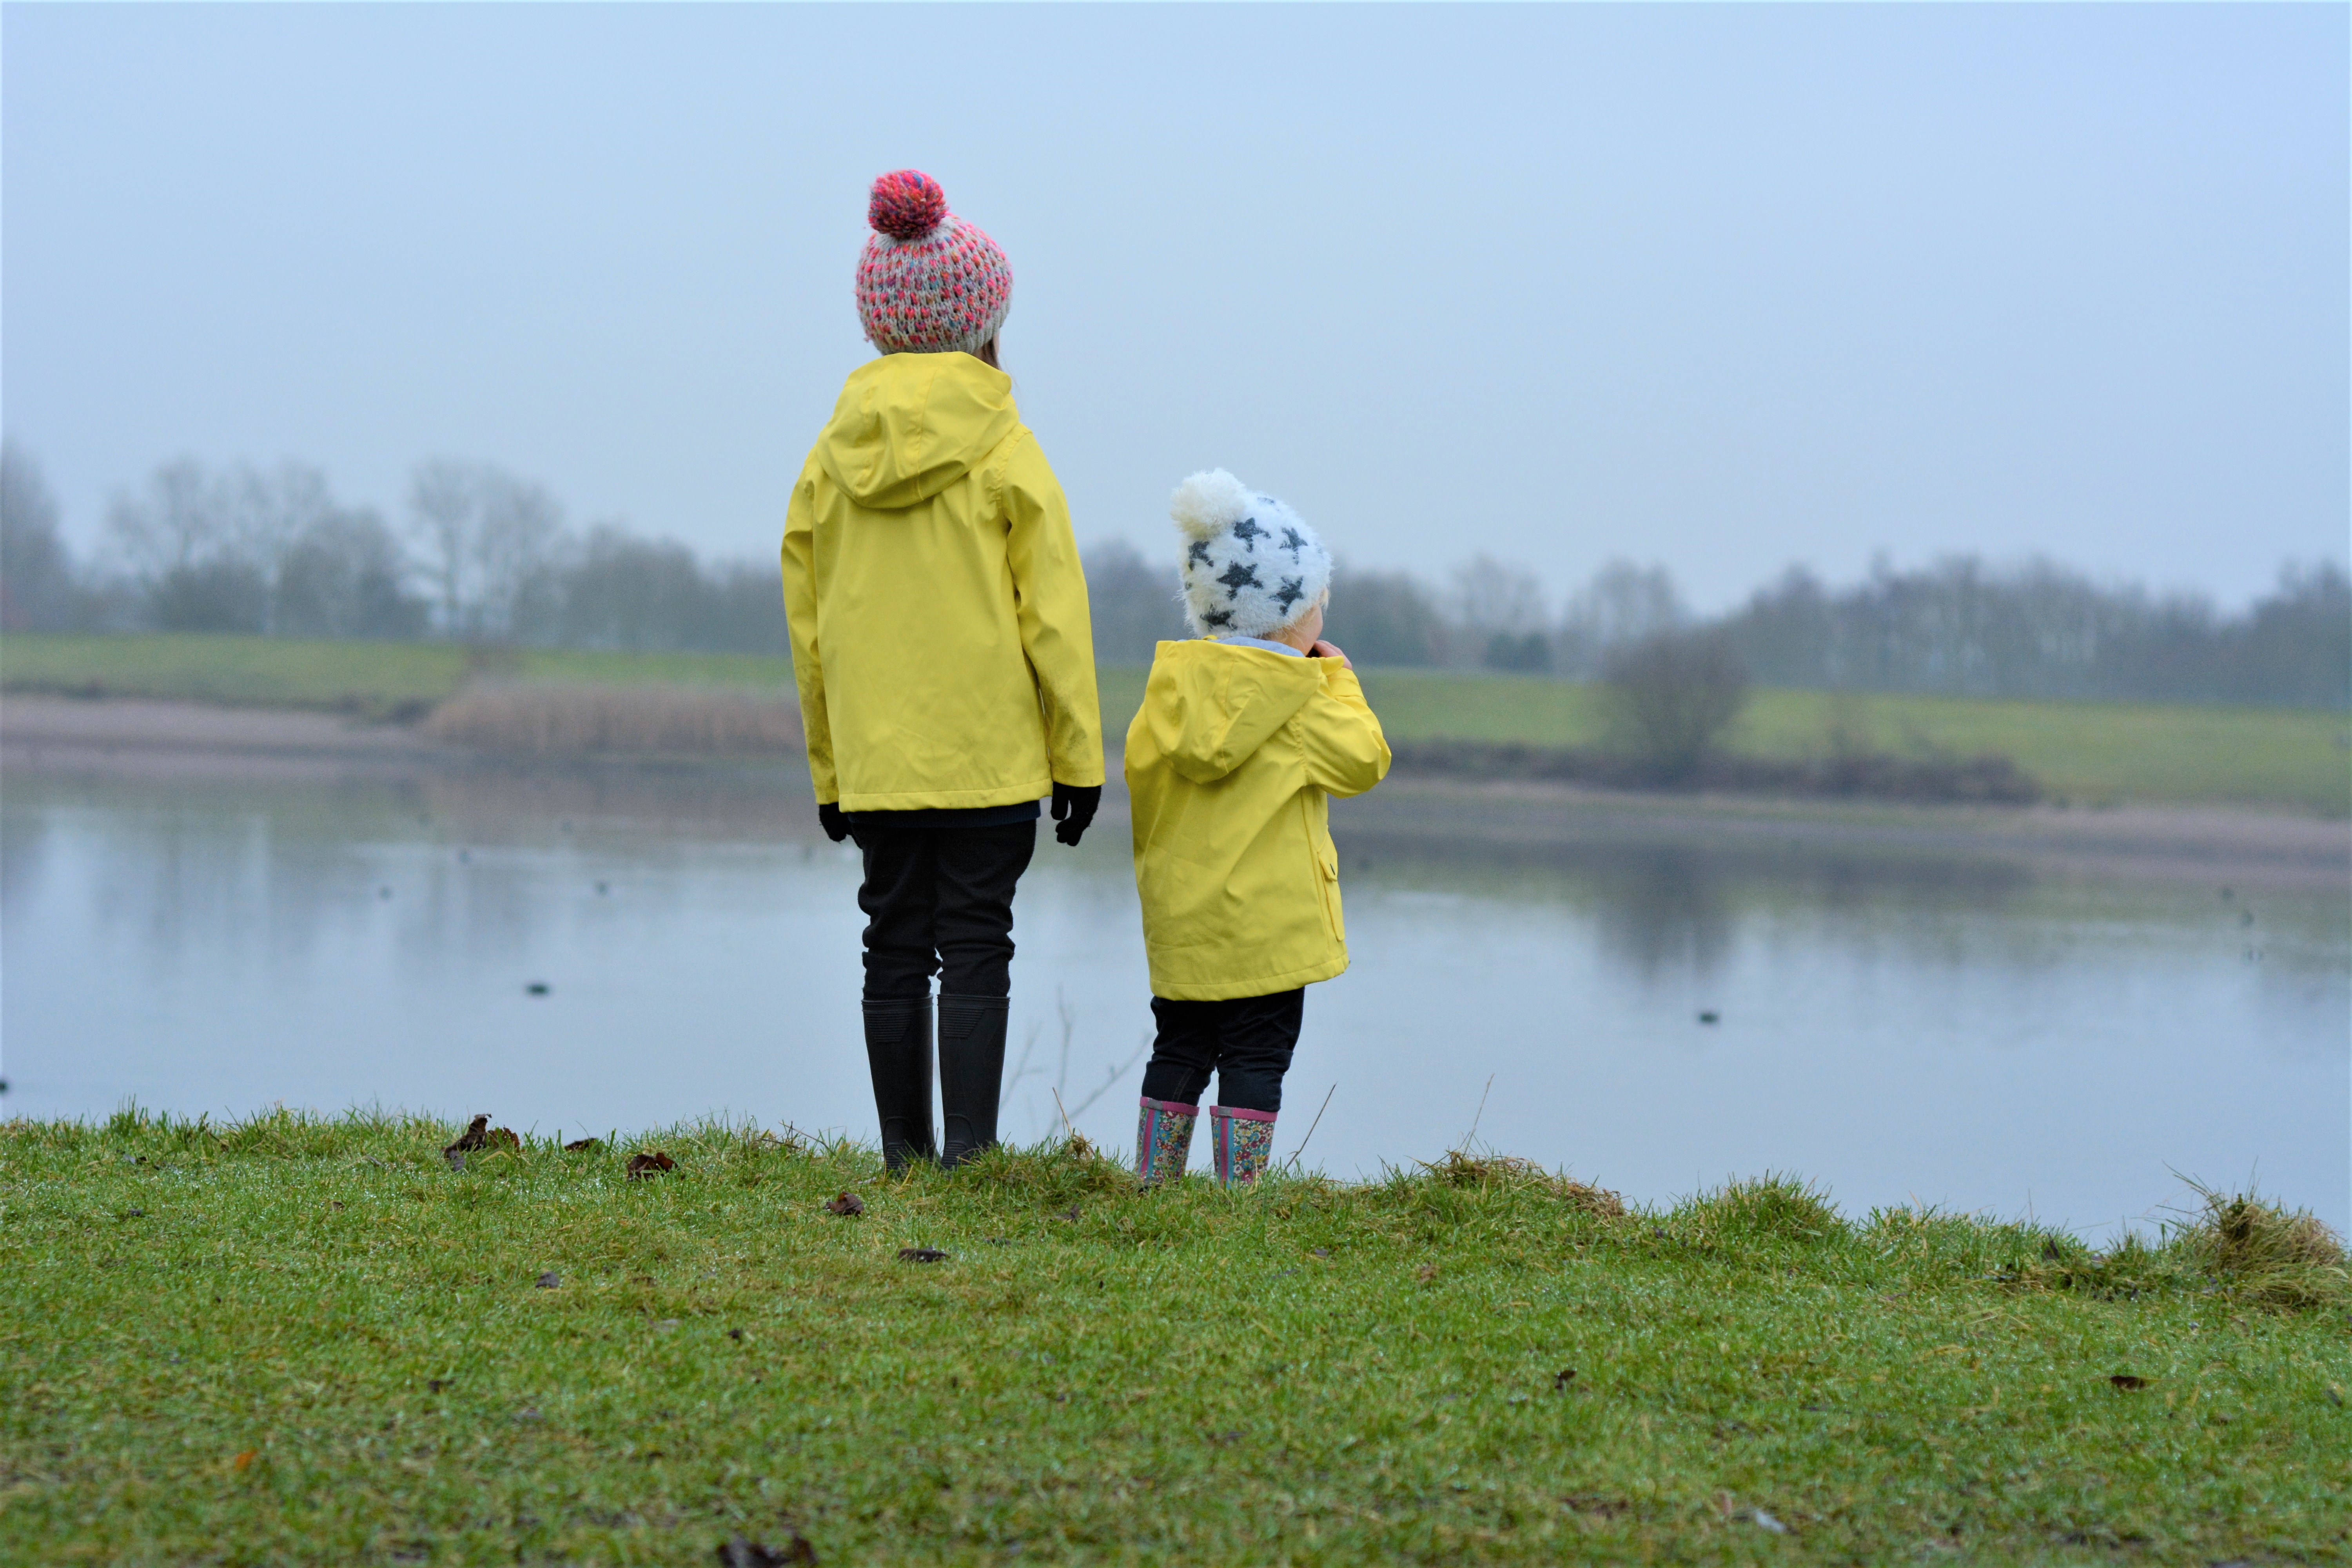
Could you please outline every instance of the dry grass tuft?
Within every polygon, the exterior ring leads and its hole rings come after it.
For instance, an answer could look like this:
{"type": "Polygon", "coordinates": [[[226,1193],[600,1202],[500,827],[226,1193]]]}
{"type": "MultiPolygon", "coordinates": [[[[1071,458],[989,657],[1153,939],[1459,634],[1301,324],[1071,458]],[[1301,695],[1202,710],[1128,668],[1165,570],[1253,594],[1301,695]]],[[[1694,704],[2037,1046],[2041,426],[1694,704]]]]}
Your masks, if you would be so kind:
{"type": "Polygon", "coordinates": [[[1624,1218],[1627,1211],[1620,1194],[1547,1170],[1534,1162],[1521,1157],[1492,1154],[1475,1155],[1458,1148],[1448,1152],[1442,1163],[1423,1163],[1423,1168],[1443,1184],[1457,1187],[1488,1187],[1532,1190],[1602,1218],[1624,1218]]]}
{"type": "Polygon", "coordinates": [[[2309,1211],[2290,1211],[2251,1194],[2226,1194],[2191,1184],[2203,1202],[2203,1212],[2174,1228],[2169,1246],[2199,1270],[2228,1285],[2250,1300],[2282,1307],[2326,1307],[2352,1301],[2352,1279],[2343,1241],[2309,1211]]]}
{"type": "Polygon", "coordinates": [[[725,688],[647,684],[610,686],[516,682],[471,686],[438,706],[421,727],[433,739],[492,751],[534,754],[631,753],[714,756],[791,754],[802,747],[803,734],[793,704],[761,693],[725,688]]]}

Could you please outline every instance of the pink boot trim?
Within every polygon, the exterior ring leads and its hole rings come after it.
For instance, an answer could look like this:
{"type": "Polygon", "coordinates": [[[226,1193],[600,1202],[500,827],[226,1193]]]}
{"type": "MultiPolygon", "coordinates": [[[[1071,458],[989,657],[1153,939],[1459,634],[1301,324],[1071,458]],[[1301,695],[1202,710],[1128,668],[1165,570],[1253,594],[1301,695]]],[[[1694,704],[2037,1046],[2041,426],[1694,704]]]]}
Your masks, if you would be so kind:
{"type": "Polygon", "coordinates": [[[1263,1173],[1269,1163],[1276,1113],[1240,1108],[1212,1106],[1209,1110],[1212,1125],[1212,1152],[1215,1173],[1220,1184],[1228,1187],[1254,1184],[1263,1173]]]}
{"type": "Polygon", "coordinates": [[[1139,1100],[1139,1115],[1137,1145],[1137,1173],[1139,1184],[1148,1186],[1169,1181],[1181,1181],[1189,1156],[1189,1146],[1199,1111],[1199,1105],[1153,1100],[1145,1096],[1139,1100]]]}

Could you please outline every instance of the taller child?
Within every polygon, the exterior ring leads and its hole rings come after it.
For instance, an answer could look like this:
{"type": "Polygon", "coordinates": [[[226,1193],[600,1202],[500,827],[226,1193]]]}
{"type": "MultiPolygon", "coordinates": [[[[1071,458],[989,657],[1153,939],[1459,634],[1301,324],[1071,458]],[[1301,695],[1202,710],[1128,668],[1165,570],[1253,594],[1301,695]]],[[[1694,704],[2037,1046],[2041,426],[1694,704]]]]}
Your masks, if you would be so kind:
{"type": "Polygon", "coordinates": [[[854,837],[863,855],[865,1036],[887,1167],[938,1154],[950,1166],[994,1142],[1006,1032],[1013,889],[1034,853],[1041,797],[1051,795],[1059,841],[1076,846],[1099,805],[1104,763],[1086,584],[1063,494],[997,365],[997,337],[1009,310],[1012,279],[1004,254],[982,230],[949,212],[941,187],[923,173],[901,170],[875,181],[855,298],[866,338],[881,356],[852,373],[793,490],[782,547],[782,575],[809,763],[821,823],[835,842],[854,837]],[[943,1146],[934,1144],[931,1094],[934,973],[943,1146]]]}

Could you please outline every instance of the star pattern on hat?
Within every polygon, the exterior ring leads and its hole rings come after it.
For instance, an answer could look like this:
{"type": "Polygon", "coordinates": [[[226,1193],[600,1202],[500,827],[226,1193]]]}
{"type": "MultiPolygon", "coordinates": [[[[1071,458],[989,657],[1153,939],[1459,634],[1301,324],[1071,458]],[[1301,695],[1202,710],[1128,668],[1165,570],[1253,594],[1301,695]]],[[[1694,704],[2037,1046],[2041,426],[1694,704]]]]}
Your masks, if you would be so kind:
{"type": "Polygon", "coordinates": [[[1217,468],[1189,476],[1171,497],[1171,515],[1182,536],[1177,574],[1181,584],[1181,602],[1192,632],[1211,638],[1265,637],[1296,622],[1307,606],[1321,605],[1332,573],[1331,556],[1314,529],[1278,498],[1246,489],[1231,473],[1217,468]]]}
{"type": "Polygon", "coordinates": [[[1228,587],[1228,601],[1236,599],[1242,587],[1263,587],[1255,568],[1235,561],[1216,580],[1228,587]]]}

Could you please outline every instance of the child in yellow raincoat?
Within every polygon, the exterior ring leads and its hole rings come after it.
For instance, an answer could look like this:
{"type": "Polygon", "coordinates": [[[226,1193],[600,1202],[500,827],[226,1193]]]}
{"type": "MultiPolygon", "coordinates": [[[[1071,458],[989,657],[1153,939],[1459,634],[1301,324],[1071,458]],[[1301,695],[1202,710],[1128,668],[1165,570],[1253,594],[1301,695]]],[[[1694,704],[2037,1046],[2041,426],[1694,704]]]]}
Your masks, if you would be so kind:
{"type": "Polygon", "coordinates": [[[1252,492],[1223,469],[1188,478],[1171,500],[1183,539],[1182,600],[1196,639],[1159,643],[1143,704],[1126,736],[1125,773],[1131,795],[1133,847],[1158,1031],[1141,1088],[1137,1162],[1144,1184],[1181,1178],[1202,1098],[1214,1072],[1221,1102],[1209,1108],[1215,1177],[1225,1185],[1252,1183],[1265,1170],[1285,1076],[1300,1032],[1305,985],[1341,973],[1348,963],[1328,799],[1367,792],[1385,775],[1391,755],[1345,654],[1321,637],[1332,560],[1313,530],[1278,500],[1252,492]]]}
{"type": "Polygon", "coordinates": [[[856,290],[859,321],[880,356],[852,373],[793,490],[781,552],[782,584],[811,774],[823,828],[836,842],[854,836],[864,857],[866,1042],[887,1168],[938,1154],[949,1166],[995,1142],[1007,1017],[1014,887],[1034,853],[1042,797],[1051,796],[1059,841],[1075,846],[1097,810],[1105,773],[1087,591],[1064,496],[1034,437],[1021,422],[996,352],[1013,281],[1004,255],[979,227],[950,213],[936,181],[902,170],[875,182],[856,290]],[[940,975],[937,1053],[944,1141],[933,1143],[933,973],[940,975]]]}

